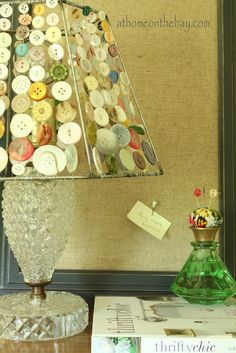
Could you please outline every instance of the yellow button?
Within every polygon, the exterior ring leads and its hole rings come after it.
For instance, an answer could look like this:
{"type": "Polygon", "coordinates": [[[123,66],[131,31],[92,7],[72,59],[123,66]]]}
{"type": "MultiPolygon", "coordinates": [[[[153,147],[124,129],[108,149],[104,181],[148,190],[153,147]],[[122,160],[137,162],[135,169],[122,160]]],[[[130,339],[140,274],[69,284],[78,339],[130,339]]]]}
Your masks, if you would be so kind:
{"type": "Polygon", "coordinates": [[[126,120],[123,122],[122,121],[122,125],[124,125],[127,129],[131,124],[131,123],[128,119],[126,120]]]}
{"type": "Polygon", "coordinates": [[[89,90],[87,91],[92,91],[97,89],[98,87],[98,82],[94,76],[88,76],[84,79],[84,83],[86,87],[89,90]]]}
{"type": "Polygon", "coordinates": [[[105,36],[105,38],[106,42],[110,44],[113,43],[114,39],[114,38],[111,32],[109,31],[107,31],[104,36],[105,36]]]}
{"type": "Polygon", "coordinates": [[[39,16],[43,15],[45,11],[45,8],[43,4],[37,4],[36,6],[35,4],[33,11],[34,15],[39,16]]]}
{"type": "Polygon", "coordinates": [[[78,20],[80,17],[82,13],[80,9],[77,8],[73,10],[72,13],[72,19],[74,20],[78,20]]]}
{"type": "Polygon", "coordinates": [[[0,80],[0,96],[6,95],[5,94],[7,91],[7,84],[4,82],[6,81],[0,80]]]}
{"type": "Polygon", "coordinates": [[[5,131],[5,126],[3,120],[0,120],[0,137],[1,139],[4,135],[5,131]]]}
{"type": "Polygon", "coordinates": [[[106,20],[102,21],[102,24],[101,24],[104,31],[105,32],[109,31],[109,26],[106,20]]]}
{"type": "Polygon", "coordinates": [[[32,99],[36,101],[40,101],[47,97],[48,91],[46,84],[45,84],[42,82],[36,82],[32,84],[29,89],[29,94],[32,99]]]}
{"type": "Polygon", "coordinates": [[[46,121],[52,116],[53,110],[52,106],[46,101],[44,101],[36,103],[32,109],[32,118],[40,122],[44,122],[46,121]]]}

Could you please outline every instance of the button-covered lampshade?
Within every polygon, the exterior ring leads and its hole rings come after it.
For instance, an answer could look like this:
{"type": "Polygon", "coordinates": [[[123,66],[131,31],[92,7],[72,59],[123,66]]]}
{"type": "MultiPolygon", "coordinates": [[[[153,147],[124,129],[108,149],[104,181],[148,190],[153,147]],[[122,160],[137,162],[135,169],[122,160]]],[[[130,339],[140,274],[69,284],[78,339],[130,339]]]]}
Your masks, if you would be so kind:
{"type": "Polygon", "coordinates": [[[102,11],[97,11],[87,6],[82,6],[71,1],[36,1],[5,1],[0,4],[0,141],[0,170],[2,178],[34,179],[49,178],[79,178],[137,176],[162,174],[162,170],[149,135],[118,48],[107,15],[102,11]]]}

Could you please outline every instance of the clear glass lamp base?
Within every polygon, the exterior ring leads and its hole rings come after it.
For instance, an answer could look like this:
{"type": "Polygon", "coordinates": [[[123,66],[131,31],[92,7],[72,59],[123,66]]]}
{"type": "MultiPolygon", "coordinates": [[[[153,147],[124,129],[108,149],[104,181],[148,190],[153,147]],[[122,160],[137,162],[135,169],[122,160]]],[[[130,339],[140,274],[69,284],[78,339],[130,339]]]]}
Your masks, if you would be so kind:
{"type": "Polygon", "coordinates": [[[48,291],[45,301],[38,298],[34,299],[30,299],[29,292],[25,292],[11,295],[5,295],[0,298],[0,338],[18,340],[27,340],[31,341],[57,339],[73,336],[84,330],[88,324],[88,306],[84,300],[80,297],[69,293],[61,292],[52,292],[48,291]]]}

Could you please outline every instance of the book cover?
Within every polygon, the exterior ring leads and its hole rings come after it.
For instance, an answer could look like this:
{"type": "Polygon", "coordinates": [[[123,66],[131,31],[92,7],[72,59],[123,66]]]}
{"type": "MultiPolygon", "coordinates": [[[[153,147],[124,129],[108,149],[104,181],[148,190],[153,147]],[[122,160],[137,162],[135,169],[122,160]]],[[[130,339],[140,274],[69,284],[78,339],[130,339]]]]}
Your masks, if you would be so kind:
{"type": "Polygon", "coordinates": [[[95,297],[94,315],[92,337],[92,353],[134,353],[191,352],[206,352],[223,353],[236,351],[236,304],[228,305],[224,304],[205,306],[207,305],[193,305],[180,298],[172,297],[140,298],[138,297],[95,297]]]}

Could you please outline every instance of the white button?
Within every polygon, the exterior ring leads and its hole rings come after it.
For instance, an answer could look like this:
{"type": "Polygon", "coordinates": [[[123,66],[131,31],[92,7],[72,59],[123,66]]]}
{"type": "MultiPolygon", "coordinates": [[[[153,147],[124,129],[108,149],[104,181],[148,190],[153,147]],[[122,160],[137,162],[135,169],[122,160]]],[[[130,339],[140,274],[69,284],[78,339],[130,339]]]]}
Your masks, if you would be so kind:
{"type": "Polygon", "coordinates": [[[84,45],[83,44],[83,40],[80,34],[78,32],[75,36],[76,43],[80,46],[84,45]]]}
{"type": "Polygon", "coordinates": [[[26,2],[22,2],[18,7],[18,9],[21,14],[25,14],[29,12],[29,7],[27,3],[26,2]]]}
{"type": "Polygon", "coordinates": [[[102,63],[99,63],[99,69],[100,73],[104,76],[108,76],[110,72],[110,68],[108,64],[104,62],[100,62],[102,63]]]}
{"type": "Polygon", "coordinates": [[[7,18],[11,16],[13,12],[13,8],[8,4],[5,4],[1,6],[0,9],[0,15],[5,18],[7,18]]]}
{"type": "Polygon", "coordinates": [[[16,113],[21,114],[25,112],[29,109],[30,105],[30,98],[25,94],[19,94],[14,97],[11,103],[12,110],[16,113]]]}
{"type": "Polygon", "coordinates": [[[76,169],[78,165],[78,153],[76,147],[74,145],[70,145],[66,147],[65,152],[67,162],[66,163],[66,167],[69,173],[73,173],[76,169]]]}
{"type": "Polygon", "coordinates": [[[124,123],[127,119],[125,111],[119,106],[117,104],[114,108],[114,112],[115,116],[116,117],[118,122],[120,123],[124,123]]]}
{"type": "Polygon", "coordinates": [[[46,6],[49,8],[55,8],[58,4],[58,0],[46,0],[46,6]]]}
{"type": "Polygon", "coordinates": [[[82,134],[80,126],[77,123],[73,122],[69,122],[64,124],[59,128],[58,133],[58,137],[60,140],[60,141],[66,145],[75,144],[79,142],[81,138],[82,134]]]}
{"type": "Polygon", "coordinates": [[[0,48],[0,63],[4,63],[3,64],[8,62],[11,56],[11,55],[10,51],[6,48],[0,48]]]}
{"type": "Polygon", "coordinates": [[[52,94],[55,99],[59,101],[65,101],[67,100],[71,97],[72,93],[72,89],[70,85],[66,82],[62,81],[58,81],[60,82],[56,82],[52,87],[52,94]]]}
{"type": "Polygon", "coordinates": [[[65,154],[61,149],[56,146],[48,145],[44,146],[42,146],[38,148],[35,152],[33,156],[33,164],[35,169],[41,174],[48,176],[52,176],[56,175],[64,170],[66,165],[66,158],[65,154]]]}
{"type": "Polygon", "coordinates": [[[45,77],[45,71],[43,67],[39,65],[36,65],[32,67],[29,72],[29,77],[32,82],[43,81],[45,77]]]}
{"type": "Polygon", "coordinates": [[[1,172],[6,168],[8,161],[8,154],[5,149],[4,150],[1,146],[0,149],[0,172],[1,172]]]}
{"type": "Polygon", "coordinates": [[[58,27],[54,26],[53,27],[49,27],[46,32],[45,36],[48,42],[53,43],[58,42],[60,40],[61,36],[61,31],[58,27]]]}
{"type": "Polygon", "coordinates": [[[7,18],[1,18],[0,21],[0,30],[3,31],[8,31],[11,27],[11,21],[7,18]]]}
{"type": "Polygon", "coordinates": [[[136,114],[135,108],[133,103],[131,100],[129,103],[130,110],[133,116],[137,115],[136,114]]]}
{"type": "Polygon", "coordinates": [[[12,82],[12,87],[13,91],[17,94],[27,93],[30,87],[31,83],[28,77],[24,75],[20,75],[16,77],[15,77],[12,82]]]}
{"type": "Polygon", "coordinates": [[[80,33],[84,42],[84,44],[88,44],[91,38],[90,32],[89,34],[86,30],[81,30],[81,31],[80,33]]]}
{"type": "Polygon", "coordinates": [[[64,50],[62,46],[58,44],[54,44],[50,45],[48,49],[48,53],[51,58],[51,59],[56,60],[61,60],[64,56],[64,50]]]}
{"type": "Polygon", "coordinates": [[[118,143],[118,139],[115,133],[108,129],[105,128],[97,130],[97,137],[96,146],[97,148],[102,154],[107,155],[111,155],[116,153],[118,149],[119,145],[118,143]]]}
{"type": "Polygon", "coordinates": [[[23,163],[15,163],[15,165],[14,163],[11,170],[13,175],[14,174],[16,176],[22,176],[25,172],[25,167],[23,163]]]}
{"type": "Polygon", "coordinates": [[[100,62],[102,62],[106,60],[106,55],[107,57],[106,51],[102,48],[95,48],[95,53],[96,59],[100,62]]]}
{"type": "Polygon", "coordinates": [[[87,20],[92,23],[96,22],[97,18],[97,14],[94,12],[89,12],[91,13],[87,16],[87,20]]]}
{"type": "Polygon", "coordinates": [[[120,124],[114,124],[111,129],[117,136],[119,142],[119,146],[122,147],[128,146],[130,142],[131,138],[130,132],[129,131],[124,125],[120,124]]]}
{"type": "Polygon", "coordinates": [[[98,14],[98,16],[101,21],[104,21],[106,18],[106,13],[102,10],[100,10],[98,14]]]}
{"type": "Polygon", "coordinates": [[[30,67],[30,63],[28,59],[26,58],[20,58],[15,62],[14,66],[17,72],[20,73],[24,73],[28,72],[28,71],[30,67]]]}
{"type": "Polygon", "coordinates": [[[89,98],[92,105],[96,108],[102,108],[104,104],[104,100],[103,95],[97,90],[95,90],[90,93],[90,98],[89,98]]]}
{"type": "Polygon", "coordinates": [[[61,122],[62,123],[70,122],[74,120],[75,120],[77,113],[76,109],[68,102],[63,102],[59,104],[58,104],[56,108],[56,114],[55,116],[57,121],[61,122]]]}
{"type": "Polygon", "coordinates": [[[87,53],[85,49],[83,47],[79,46],[77,48],[77,54],[78,54],[80,58],[82,58],[86,59],[87,55],[87,53]]]}
{"type": "Polygon", "coordinates": [[[94,115],[94,119],[97,124],[102,127],[104,127],[108,125],[109,121],[109,116],[105,109],[101,108],[97,108],[96,110],[95,108],[94,115]]]}
{"type": "MultiPolygon", "coordinates": [[[[23,25],[20,26],[16,28],[16,33],[15,35],[16,39],[20,42],[17,44],[21,44],[23,40],[29,37],[30,31],[28,27],[23,25]]],[[[16,42],[15,45],[16,47],[16,42]]]]}
{"type": "Polygon", "coordinates": [[[55,13],[51,13],[46,17],[46,21],[49,26],[56,26],[59,22],[59,16],[55,13]]]}
{"type": "Polygon", "coordinates": [[[0,80],[6,80],[8,76],[8,69],[6,65],[2,64],[0,64],[0,80]]]}
{"type": "Polygon", "coordinates": [[[29,56],[30,58],[33,62],[37,62],[44,61],[45,56],[44,49],[43,47],[37,46],[32,46],[29,51],[29,56]]]}
{"type": "Polygon", "coordinates": [[[1,99],[3,101],[5,105],[5,109],[7,110],[10,106],[10,98],[9,100],[8,96],[4,95],[0,97],[0,101],[1,99]]]}
{"type": "Polygon", "coordinates": [[[2,48],[6,48],[10,46],[12,42],[12,37],[7,33],[0,33],[0,47],[2,48]]]}
{"type": "Polygon", "coordinates": [[[116,106],[118,102],[118,99],[116,94],[114,90],[110,90],[109,94],[110,92],[111,104],[112,106],[116,106]]]}
{"type": "Polygon", "coordinates": [[[103,170],[101,160],[100,155],[96,147],[94,147],[92,151],[93,158],[94,164],[98,174],[100,175],[103,174],[103,170]]]}
{"type": "Polygon", "coordinates": [[[36,46],[42,45],[44,42],[45,38],[43,32],[39,30],[33,30],[30,34],[29,39],[31,43],[32,44],[36,46]]]}
{"type": "Polygon", "coordinates": [[[72,25],[72,28],[74,32],[80,32],[81,28],[81,23],[80,22],[76,20],[77,21],[73,21],[71,25],[72,25]]]}
{"type": "Polygon", "coordinates": [[[98,47],[101,43],[101,38],[97,35],[92,35],[90,41],[90,45],[92,45],[94,47],[98,47]]]}
{"type": "Polygon", "coordinates": [[[87,117],[90,121],[94,121],[94,109],[91,103],[92,102],[86,101],[84,105],[85,112],[87,117]]]}
{"type": "Polygon", "coordinates": [[[45,21],[43,17],[41,16],[35,16],[32,21],[32,24],[34,28],[39,29],[43,27],[45,23],[45,21]]]}
{"type": "Polygon", "coordinates": [[[114,92],[114,93],[118,98],[120,96],[121,90],[119,85],[117,84],[113,84],[112,92],[113,90],[114,92]]]}
{"type": "Polygon", "coordinates": [[[127,96],[129,96],[130,91],[128,86],[123,84],[122,81],[120,84],[122,95],[127,96]]]}
{"type": "Polygon", "coordinates": [[[94,24],[90,23],[88,23],[86,27],[86,29],[88,32],[89,33],[92,35],[94,35],[96,33],[97,29],[97,28],[94,24]]]}
{"type": "Polygon", "coordinates": [[[101,91],[101,92],[103,96],[105,103],[105,105],[109,106],[112,105],[112,101],[111,96],[109,92],[110,91],[104,90],[101,91]]]}
{"type": "Polygon", "coordinates": [[[83,71],[87,72],[85,73],[90,73],[92,70],[92,65],[90,61],[88,59],[84,58],[80,60],[80,65],[83,71]]]}
{"type": "Polygon", "coordinates": [[[131,154],[128,150],[124,149],[121,149],[119,153],[120,160],[125,168],[129,171],[133,171],[135,168],[135,163],[133,158],[131,154]]]}
{"type": "Polygon", "coordinates": [[[33,121],[31,117],[27,114],[15,114],[12,119],[10,125],[10,130],[14,137],[15,136],[16,138],[20,138],[28,136],[31,132],[33,127],[33,121]]]}
{"type": "Polygon", "coordinates": [[[0,100],[0,115],[1,117],[4,113],[6,109],[5,104],[3,100],[0,100]]]}
{"type": "Polygon", "coordinates": [[[88,22],[87,20],[83,19],[81,22],[81,28],[85,30],[87,28],[88,22]]]}
{"type": "Polygon", "coordinates": [[[120,79],[122,83],[126,86],[129,86],[130,82],[128,76],[126,72],[121,72],[120,75],[120,79]]]}

